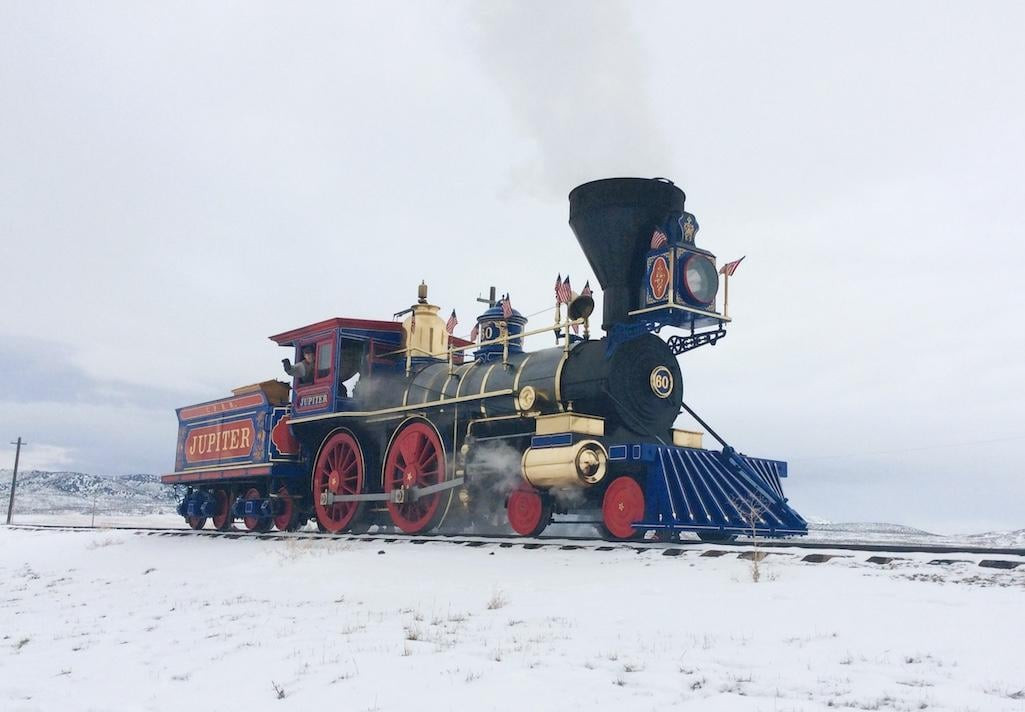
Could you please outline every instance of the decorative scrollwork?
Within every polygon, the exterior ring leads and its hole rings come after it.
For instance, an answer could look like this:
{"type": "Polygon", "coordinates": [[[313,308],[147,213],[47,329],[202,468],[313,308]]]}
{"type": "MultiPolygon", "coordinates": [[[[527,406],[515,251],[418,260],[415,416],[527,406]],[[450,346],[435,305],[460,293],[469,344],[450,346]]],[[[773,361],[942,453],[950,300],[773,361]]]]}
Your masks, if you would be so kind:
{"type": "Polygon", "coordinates": [[[718,330],[682,336],[675,335],[670,337],[667,342],[674,355],[678,355],[706,344],[714,345],[720,339],[724,338],[727,335],[725,329],[719,328],[718,330]]]}

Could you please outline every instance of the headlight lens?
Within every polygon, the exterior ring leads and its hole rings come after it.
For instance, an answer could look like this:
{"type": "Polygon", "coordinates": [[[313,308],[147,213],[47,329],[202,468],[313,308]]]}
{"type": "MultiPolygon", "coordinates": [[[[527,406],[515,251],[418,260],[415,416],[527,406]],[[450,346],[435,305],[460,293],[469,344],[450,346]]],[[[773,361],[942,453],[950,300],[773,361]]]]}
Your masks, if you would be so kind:
{"type": "Polygon", "coordinates": [[[693,254],[686,259],[683,268],[683,280],[685,289],[690,299],[697,304],[706,305],[714,301],[718,288],[718,275],[714,265],[709,259],[701,255],[693,254]]]}

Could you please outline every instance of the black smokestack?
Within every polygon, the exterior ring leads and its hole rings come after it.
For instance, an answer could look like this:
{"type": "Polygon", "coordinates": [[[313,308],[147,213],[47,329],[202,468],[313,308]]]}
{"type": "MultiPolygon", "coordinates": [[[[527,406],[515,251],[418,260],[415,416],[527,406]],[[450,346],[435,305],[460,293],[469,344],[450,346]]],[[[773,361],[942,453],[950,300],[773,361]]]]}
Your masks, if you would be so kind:
{"type": "Polygon", "coordinates": [[[650,245],[653,228],[662,226],[670,212],[684,211],[685,193],[666,179],[613,178],[594,181],[578,186],[569,194],[570,210],[569,222],[604,292],[604,310],[602,328],[608,330],[613,324],[626,321],[628,312],[637,308],[640,300],[640,289],[644,271],[643,258],[650,245]]]}

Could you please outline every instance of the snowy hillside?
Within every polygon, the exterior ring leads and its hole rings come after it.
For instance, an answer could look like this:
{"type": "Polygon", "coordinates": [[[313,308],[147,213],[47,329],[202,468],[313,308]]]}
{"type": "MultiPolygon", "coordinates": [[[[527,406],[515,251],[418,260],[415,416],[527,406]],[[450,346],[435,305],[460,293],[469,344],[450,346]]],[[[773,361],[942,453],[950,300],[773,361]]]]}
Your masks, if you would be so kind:
{"type": "Polygon", "coordinates": [[[357,712],[477,710],[705,711],[966,710],[1021,712],[1025,707],[1025,668],[1020,664],[1021,631],[1025,630],[1025,566],[1006,571],[979,567],[979,556],[940,566],[928,555],[906,555],[880,566],[848,551],[825,563],[807,563],[800,553],[773,553],[762,563],[760,583],[752,582],[751,563],[732,553],[710,557],[699,547],[670,558],[656,551],[540,549],[319,540],[145,536],[126,532],[38,532],[0,528],[0,709],[21,712],[56,710],[335,709],[357,712]]]}
{"type": "MultiPolygon", "coordinates": [[[[16,492],[16,513],[21,514],[92,513],[94,506],[98,513],[115,514],[149,514],[174,513],[175,501],[172,489],[160,483],[158,476],[145,474],[117,476],[102,476],[73,472],[19,471],[16,492]]],[[[0,471],[0,498],[5,508],[9,494],[11,471],[0,471]]]]}

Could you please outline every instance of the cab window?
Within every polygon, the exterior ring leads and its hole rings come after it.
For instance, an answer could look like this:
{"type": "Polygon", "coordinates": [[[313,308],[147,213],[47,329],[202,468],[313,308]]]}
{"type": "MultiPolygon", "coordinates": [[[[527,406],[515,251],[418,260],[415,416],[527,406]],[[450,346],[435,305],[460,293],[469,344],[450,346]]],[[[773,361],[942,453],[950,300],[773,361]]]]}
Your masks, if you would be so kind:
{"type": "Polygon", "coordinates": [[[331,374],[333,363],[333,344],[329,341],[317,343],[317,348],[315,364],[316,370],[316,379],[319,380],[326,378],[331,374]]]}

